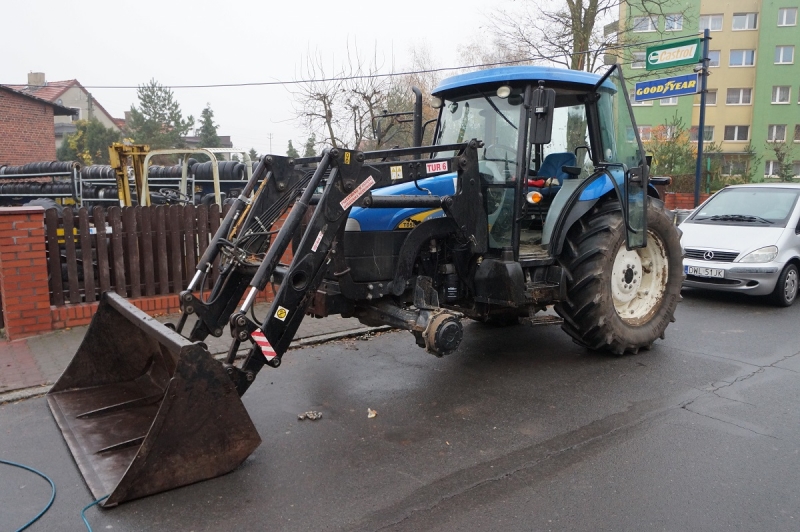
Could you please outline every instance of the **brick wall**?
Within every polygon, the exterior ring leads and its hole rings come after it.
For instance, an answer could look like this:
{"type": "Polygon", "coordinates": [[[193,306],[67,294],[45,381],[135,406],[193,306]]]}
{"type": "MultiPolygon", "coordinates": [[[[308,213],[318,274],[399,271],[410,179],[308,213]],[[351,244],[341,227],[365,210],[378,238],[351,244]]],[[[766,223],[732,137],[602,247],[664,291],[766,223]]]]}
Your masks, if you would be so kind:
{"type": "MultiPolygon", "coordinates": [[[[96,311],[98,303],[85,303],[62,306],[51,306],[46,258],[46,245],[44,223],[44,208],[38,207],[0,207],[0,293],[6,336],[11,341],[49,331],[88,324],[96,311]]],[[[179,298],[177,294],[129,299],[135,306],[151,315],[171,314],[180,312],[179,298]]],[[[274,300],[274,294],[270,285],[255,298],[258,302],[274,300]]],[[[287,262],[291,262],[291,253],[288,249],[283,258],[287,262]]]]}
{"type": "Polygon", "coordinates": [[[24,164],[34,161],[51,161],[56,159],[56,155],[53,110],[52,106],[0,89],[0,164],[24,164]]]}
{"type": "Polygon", "coordinates": [[[29,336],[52,330],[52,320],[50,307],[48,279],[45,248],[44,211],[43,207],[0,207],[0,292],[2,292],[2,305],[7,338],[14,339],[29,336]]]}
{"type": "MultiPolygon", "coordinates": [[[[694,193],[685,193],[667,192],[664,196],[665,208],[670,210],[679,209],[694,209],[694,193]]],[[[700,193],[699,198],[700,203],[704,202],[711,194],[700,193]]]]}

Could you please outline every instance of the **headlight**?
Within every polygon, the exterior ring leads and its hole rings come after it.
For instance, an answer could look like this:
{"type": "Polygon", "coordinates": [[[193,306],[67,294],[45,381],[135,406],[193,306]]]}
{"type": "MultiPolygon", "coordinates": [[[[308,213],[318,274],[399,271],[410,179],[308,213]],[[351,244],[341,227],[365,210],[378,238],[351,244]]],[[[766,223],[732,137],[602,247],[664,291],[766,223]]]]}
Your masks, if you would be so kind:
{"type": "Polygon", "coordinates": [[[742,263],[765,263],[773,260],[777,257],[778,249],[776,246],[767,246],[753,251],[742,258],[739,262],[742,263]]]}
{"type": "Polygon", "coordinates": [[[348,218],[346,222],[345,231],[361,231],[360,224],[356,219],[352,218],[348,218]]]}

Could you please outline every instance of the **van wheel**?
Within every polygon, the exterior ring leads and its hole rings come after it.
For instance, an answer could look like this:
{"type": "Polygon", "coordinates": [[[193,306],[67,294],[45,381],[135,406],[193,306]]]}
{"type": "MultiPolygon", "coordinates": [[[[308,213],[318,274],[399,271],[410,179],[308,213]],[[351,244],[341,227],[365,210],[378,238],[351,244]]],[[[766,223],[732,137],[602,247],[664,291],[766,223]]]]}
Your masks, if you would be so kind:
{"type": "Polygon", "coordinates": [[[772,301],[776,306],[785,307],[791,306],[794,302],[797,296],[799,275],[797,266],[791,263],[786,265],[782,272],[770,297],[772,301]]]}
{"type": "Polygon", "coordinates": [[[674,321],[674,312],[679,301],[683,276],[680,234],[665,210],[661,201],[649,198],[647,210],[647,247],[628,251],[626,244],[626,234],[619,202],[609,201],[597,205],[570,229],[559,260],[567,275],[567,299],[555,305],[555,310],[565,320],[561,327],[578,343],[594,350],[608,350],[616,354],[635,352],[642,348],[649,348],[657,338],[662,338],[669,323],[674,321]]]}

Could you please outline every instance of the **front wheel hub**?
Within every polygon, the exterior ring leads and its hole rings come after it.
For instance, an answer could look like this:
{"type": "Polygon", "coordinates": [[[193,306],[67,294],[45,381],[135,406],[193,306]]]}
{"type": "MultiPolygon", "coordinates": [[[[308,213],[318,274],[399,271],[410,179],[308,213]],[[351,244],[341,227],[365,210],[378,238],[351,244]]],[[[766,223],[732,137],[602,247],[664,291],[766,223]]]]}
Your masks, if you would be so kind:
{"type": "Polygon", "coordinates": [[[617,252],[613,263],[611,281],[612,295],[615,309],[620,318],[632,325],[647,321],[657,307],[666,287],[668,263],[664,242],[654,232],[648,232],[648,247],[630,250],[623,244],[617,252]]]}
{"type": "Polygon", "coordinates": [[[463,327],[459,319],[452,315],[445,313],[441,313],[431,319],[424,333],[424,338],[427,350],[437,356],[441,356],[449,354],[457,349],[463,337],[463,327]]]}

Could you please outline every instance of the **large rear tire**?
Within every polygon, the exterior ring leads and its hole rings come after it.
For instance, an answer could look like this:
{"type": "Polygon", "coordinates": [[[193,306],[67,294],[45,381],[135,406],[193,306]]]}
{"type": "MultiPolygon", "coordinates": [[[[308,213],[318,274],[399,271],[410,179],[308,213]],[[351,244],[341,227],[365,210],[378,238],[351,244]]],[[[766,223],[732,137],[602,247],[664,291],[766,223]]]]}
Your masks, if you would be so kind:
{"type": "Polygon", "coordinates": [[[658,338],[662,338],[669,323],[674,321],[674,312],[679,301],[683,275],[680,233],[665,210],[661,201],[650,197],[647,210],[647,248],[627,250],[624,225],[619,203],[615,201],[601,202],[570,229],[559,260],[567,275],[567,299],[555,305],[555,310],[564,320],[562,327],[578,343],[594,350],[607,350],[617,354],[647,349],[658,338]]]}

